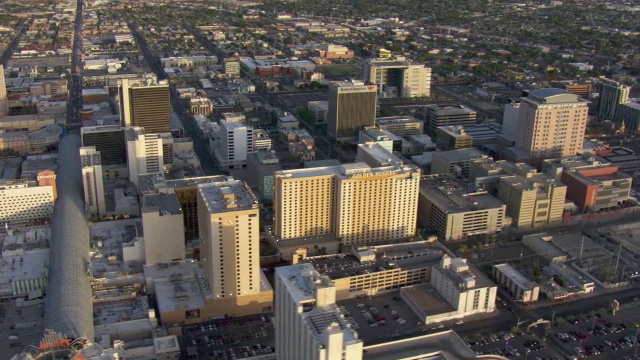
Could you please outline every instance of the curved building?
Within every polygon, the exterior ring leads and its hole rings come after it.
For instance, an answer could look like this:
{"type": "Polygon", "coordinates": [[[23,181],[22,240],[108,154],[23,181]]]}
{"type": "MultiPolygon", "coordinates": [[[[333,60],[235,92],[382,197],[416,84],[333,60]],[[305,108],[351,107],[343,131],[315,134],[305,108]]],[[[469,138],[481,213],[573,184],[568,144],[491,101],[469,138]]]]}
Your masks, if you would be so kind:
{"type": "Polygon", "coordinates": [[[84,337],[92,341],[94,336],[92,295],[89,275],[89,230],[84,211],[84,197],[82,187],[79,149],[80,145],[80,138],[76,133],[65,137],[60,141],[57,185],[58,197],[54,210],[52,228],[52,239],[50,245],[50,263],[45,314],[45,328],[61,333],[71,338],[84,337]]]}

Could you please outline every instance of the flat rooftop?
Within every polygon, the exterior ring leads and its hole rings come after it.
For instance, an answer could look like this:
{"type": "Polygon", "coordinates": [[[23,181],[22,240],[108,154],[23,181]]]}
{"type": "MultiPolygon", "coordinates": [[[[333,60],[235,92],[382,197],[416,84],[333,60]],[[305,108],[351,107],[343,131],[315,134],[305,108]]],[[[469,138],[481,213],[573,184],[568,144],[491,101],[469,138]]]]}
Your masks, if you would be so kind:
{"type": "Polygon", "coordinates": [[[423,124],[422,120],[420,120],[412,116],[391,116],[387,117],[380,117],[376,118],[376,124],[379,125],[405,124],[411,124],[416,123],[423,124]]]}
{"type": "Polygon", "coordinates": [[[438,293],[438,291],[430,284],[421,284],[419,285],[403,287],[401,291],[408,296],[415,306],[416,306],[427,315],[436,315],[456,311],[456,309],[450,305],[444,297],[438,293]]]}
{"type": "Polygon", "coordinates": [[[178,201],[178,199],[175,193],[171,194],[161,194],[144,195],[142,198],[142,212],[159,212],[161,216],[164,215],[174,215],[181,214],[182,210],[178,201]]]}
{"type": "Polygon", "coordinates": [[[479,190],[477,186],[462,179],[456,179],[441,175],[432,175],[422,177],[420,188],[420,192],[421,196],[425,197],[437,207],[443,211],[450,213],[458,213],[500,208],[507,206],[502,201],[491,195],[484,190],[479,190]]]}
{"type": "Polygon", "coordinates": [[[199,309],[205,306],[206,300],[212,298],[212,293],[208,281],[198,266],[196,262],[186,261],[180,261],[169,264],[157,264],[144,266],[145,277],[153,280],[158,308],[161,313],[174,311],[183,308],[189,310],[199,309]]]}
{"type": "Polygon", "coordinates": [[[251,209],[258,209],[258,202],[256,198],[245,182],[238,180],[228,180],[228,181],[198,185],[198,190],[205,202],[210,214],[251,209]]]}
{"type": "Polygon", "coordinates": [[[452,330],[436,333],[431,334],[364,347],[363,360],[390,360],[405,359],[446,360],[459,360],[476,359],[476,355],[460,337],[459,335],[452,330]]]}
{"type": "Polygon", "coordinates": [[[489,157],[485,153],[473,148],[468,148],[464,149],[460,149],[447,151],[434,152],[433,159],[440,158],[446,159],[445,160],[450,163],[455,162],[469,161],[486,157],[489,157]]]}

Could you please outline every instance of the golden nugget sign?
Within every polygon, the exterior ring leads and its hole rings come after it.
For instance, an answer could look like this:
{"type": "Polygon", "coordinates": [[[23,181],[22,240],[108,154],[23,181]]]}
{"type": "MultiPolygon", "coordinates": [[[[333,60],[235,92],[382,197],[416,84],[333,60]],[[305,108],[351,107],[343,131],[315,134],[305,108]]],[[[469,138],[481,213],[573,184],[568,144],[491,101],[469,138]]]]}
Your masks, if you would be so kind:
{"type": "Polygon", "coordinates": [[[385,176],[394,175],[394,172],[392,171],[383,171],[379,172],[375,172],[357,173],[352,175],[351,177],[354,178],[363,178],[375,176],[385,176]]]}

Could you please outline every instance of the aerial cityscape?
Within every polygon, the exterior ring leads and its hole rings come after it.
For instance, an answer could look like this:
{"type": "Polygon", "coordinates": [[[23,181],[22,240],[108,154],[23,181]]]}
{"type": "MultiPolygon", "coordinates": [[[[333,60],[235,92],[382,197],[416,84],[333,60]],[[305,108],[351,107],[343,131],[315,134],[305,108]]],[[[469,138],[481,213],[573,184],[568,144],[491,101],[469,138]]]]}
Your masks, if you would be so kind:
{"type": "Polygon", "coordinates": [[[640,360],[640,2],[635,0],[327,0],[320,2],[308,0],[0,0],[0,360],[469,360],[473,359],[554,360],[640,360]]]}

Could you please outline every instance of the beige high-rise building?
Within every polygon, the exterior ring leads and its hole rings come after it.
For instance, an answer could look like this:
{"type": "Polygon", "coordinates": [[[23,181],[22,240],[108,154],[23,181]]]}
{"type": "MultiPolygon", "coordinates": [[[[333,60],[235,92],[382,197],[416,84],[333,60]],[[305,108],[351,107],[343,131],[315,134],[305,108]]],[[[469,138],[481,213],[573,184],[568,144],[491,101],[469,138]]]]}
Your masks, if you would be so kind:
{"type": "Polygon", "coordinates": [[[275,302],[276,358],[280,360],[340,360],[344,359],[359,360],[363,358],[363,342],[345,319],[345,315],[336,304],[336,288],[329,277],[320,275],[311,264],[299,264],[277,268],[275,276],[276,292],[275,302]]]}
{"type": "Polygon", "coordinates": [[[125,130],[125,135],[127,147],[127,158],[130,180],[137,188],[140,175],[148,175],[155,174],[162,175],[164,172],[164,163],[163,140],[159,134],[149,134],[141,127],[133,127],[125,130]]]}
{"type": "Polygon", "coordinates": [[[408,165],[378,144],[359,144],[357,163],[326,167],[280,171],[275,174],[274,201],[274,211],[275,235],[282,239],[292,239],[324,235],[332,235],[340,238],[345,245],[358,244],[411,237],[415,234],[416,218],[421,170],[412,165],[408,165]]]}
{"type": "Polygon", "coordinates": [[[259,293],[261,288],[261,271],[259,261],[259,204],[252,192],[244,182],[237,180],[226,181],[198,185],[198,207],[199,227],[201,246],[201,261],[204,272],[210,283],[214,299],[234,297],[259,293]]]}
{"type": "Polygon", "coordinates": [[[359,130],[367,126],[374,126],[376,118],[377,86],[373,85],[365,85],[360,81],[352,81],[350,82],[339,82],[331,83],[329,87],[329,97],[327,115],[327,121],[328,125],[327,130],[328,135],[339,142],[344,143],[355,140],[359,130]]]}
{"type": "Polygon", "coordinates": [[[95,146],[80,147],[80,156],[82,167],[82,173],[84,193],[86,207],[89,216],[93,216],[98,217],[106,215],[106,208],[102,167],[101,158],[101,152],[96,150],[95,146]]]}
{"type": "Polygon", "coordinates": [[[141,206],[145,259],[145,264],[148,265],[171,262],[185,259],[184,216],[177,197],[174,192],[173,194],[155,194],[143,196],[141,206]]]}
{"type": "Polygon", "coordinates": [[[573,156],[582,151],[588,116],[588,101],[581,99],[576,95],[560,89],[547,88],[534,91],[527,97],[521,98],[521,105],[519,111],[518,137],[515,146],[525,151],[531,161],[538,162],[545,158],[573,156]]]}
{"type": "Polygon", "coordinates": [[[7,116],[9,113],[9,107],[6,86],[4,72],[4,68],[3,64],[0,64],[0,116],[7,116]]]}

